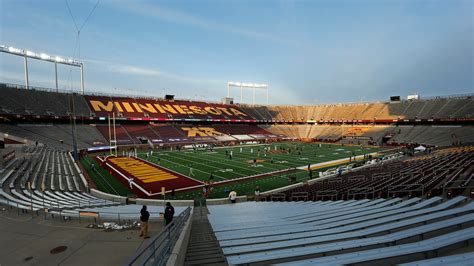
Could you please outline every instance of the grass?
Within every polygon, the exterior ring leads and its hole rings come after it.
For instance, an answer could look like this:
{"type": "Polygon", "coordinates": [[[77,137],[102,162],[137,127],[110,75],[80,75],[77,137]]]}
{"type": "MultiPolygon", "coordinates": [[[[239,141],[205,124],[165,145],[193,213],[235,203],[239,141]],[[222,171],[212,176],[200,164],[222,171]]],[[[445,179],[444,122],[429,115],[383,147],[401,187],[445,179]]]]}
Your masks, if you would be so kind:
{"type": "MultiPolygon", "coordinates": [[[[375,147],[362,148],[358,146],[345,146],[325,144],[321,147],[315,143],[288,142],[266,145],[258,145],[254,146],[218,148],[212,151],[195,151],[191,150],[173,151],[154,151],[153,155],[148,158],[149,161],[187,176],[190,174],[191,167],[194,174],[193,178],[202,181],[208,181],[212,173],[215,182],[236,179],[248,176],[263,174],[271,172],[325,162],[349,157],[353,154],[360,155],[381,151],[382,149],[375,147]],[[264,148],[269,148],[272,152],[264,152],[264,148]],[[254,159],[258,160],[256,166],[252,165],[254,159]],[[231,150],[234,158],[228,157],[231,150]]],[[[268,176],[215,186],[210,197],[215,198],[227,197],[228,190],[234,190],[240,195],[251,195],[258,184],[262,192],[291,184],[288,173],[283,174],[275,174],[268,176]]],[[[130,193],[127,188],[120,183],[104,169],[97,167],[91,169],[90,164],[92,159],[87,157],[83,161],[84,166],[100,190],[113,194],[125,195],[130,193]]],[[[201,196],[201,189],[192,191],[177,193],[174,197],[166,196],[171,199],[192,199],[201,196]]],[[[296,177],[297,182],[307,179],[308,175],[307,171],[301,170],[295,170],[290,174],[296,177]]],[[[319,171],[323,171],[331,167],[314,170],[313,177],[317,177],[319,171]]],[[[146,159],[146,151],[141,151],[138,155],[141,159],[146,159]]]]}
{"type": "Polygon", "coordinates": [[[112,194],[117,195],[126,196],[132,194],[128,188],[124,186],[113,176],[105,169],[99,166],[97,162],[93,158],[89,156],[85,156],[80,160],[83,166],[89,175],[96,185],[99,190],[112,194]],[[96,166],[92,167],[92,162],[96,166]]]}

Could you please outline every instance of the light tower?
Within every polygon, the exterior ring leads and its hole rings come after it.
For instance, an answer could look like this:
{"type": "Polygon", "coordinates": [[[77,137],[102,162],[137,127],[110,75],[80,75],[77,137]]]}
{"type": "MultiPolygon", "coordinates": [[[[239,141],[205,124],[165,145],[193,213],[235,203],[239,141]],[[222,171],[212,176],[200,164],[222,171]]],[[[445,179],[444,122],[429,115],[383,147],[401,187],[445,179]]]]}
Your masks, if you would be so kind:
{"type": "Polygon", "coordinates": [[[57,64],[61,64],[70,66],[79,67],[80,69],[80,79],[81,93],[84,94],[84,82],[83,63],[69,58],[63,58],[59,56],[53,56],[43,53],[37,53],[27,50],[25,50],[9,46],[4,45],[0,45],[0,52],[23,57],[24,59],[24,63],[25,85],[26,89],[30,89],[29,82],[28,58],[54,63],[55,71],[55,81],[56,91],[59,91],[58,85],[58,81],[57,64]]]}

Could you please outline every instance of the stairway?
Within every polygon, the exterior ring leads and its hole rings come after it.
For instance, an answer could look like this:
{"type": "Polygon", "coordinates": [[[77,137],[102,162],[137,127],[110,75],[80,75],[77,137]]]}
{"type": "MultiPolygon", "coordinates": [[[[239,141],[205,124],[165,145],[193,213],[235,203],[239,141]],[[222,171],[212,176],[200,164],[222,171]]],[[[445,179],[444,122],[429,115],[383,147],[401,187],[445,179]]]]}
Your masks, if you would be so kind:
{"type": "Polygon", "coordinates": [[[228,265],[217,240],[207,217],[208,211],[206,207],[202,207],[202,214],[198,207],[193,212],[191,233],[185,260],[185,265],[204,265],[223,266],[228,265]]]}

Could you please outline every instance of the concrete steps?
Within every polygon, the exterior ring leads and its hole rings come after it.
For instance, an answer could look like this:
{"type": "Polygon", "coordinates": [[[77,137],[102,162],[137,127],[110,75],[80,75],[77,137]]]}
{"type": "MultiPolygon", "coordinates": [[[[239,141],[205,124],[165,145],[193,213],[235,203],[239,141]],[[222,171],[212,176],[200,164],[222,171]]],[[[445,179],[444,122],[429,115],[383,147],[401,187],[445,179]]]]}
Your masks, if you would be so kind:
{"type": "Polygon", "coordinates": [[[193,220],[190,238],[186,254],[185,265],[198,265],[221,266],[228,265],[212,229],[207,217],[207,208],[203,207],[203,214],[201,217],[201,212],[195,211],[193,215],[193,220]]]}

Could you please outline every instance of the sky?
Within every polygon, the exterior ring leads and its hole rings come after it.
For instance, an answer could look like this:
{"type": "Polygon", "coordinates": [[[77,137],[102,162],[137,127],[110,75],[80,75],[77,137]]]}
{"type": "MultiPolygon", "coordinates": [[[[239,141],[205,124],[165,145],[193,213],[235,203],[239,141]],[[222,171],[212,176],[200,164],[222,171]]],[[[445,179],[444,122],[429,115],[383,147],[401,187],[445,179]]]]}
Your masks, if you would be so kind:
{"type": "MultiPolygon", "coordinates": [[[[227,95],[227,81],[269,84],[270,104],[298,105],[387,100],[393,95],[405,97],[416,92],[422,97],[474,93],[474,0],[425,1],[415,0],[308,0],[304,1],[262,0],[177,0],[173,1],[119,0],[0,0],[0,44],[27,50],[72,58],[84,62],[85,91],[140,96],[144,95],[161,97],[165,93],[181,98],[211,101],[218,101],[227,95]]],[[[24,84],[23,60],[19,57],[0,53],[0,82],[24,84]]],[[[54,64],[30,59],[30,86],[54,88],[54,64]]],[[[78,68],[59,66],[58,72],[60,89],[78,91],[80,78],[78,68]]],[[[266,103],[265,91],[256,90],[257,103],[266,103]]],[[[252,103],[252,91],[244,90],[243,103],[252,103]]],[[[240,91],[236,88],[231,90],[231,97],[240,102],[240,91]]]]}

